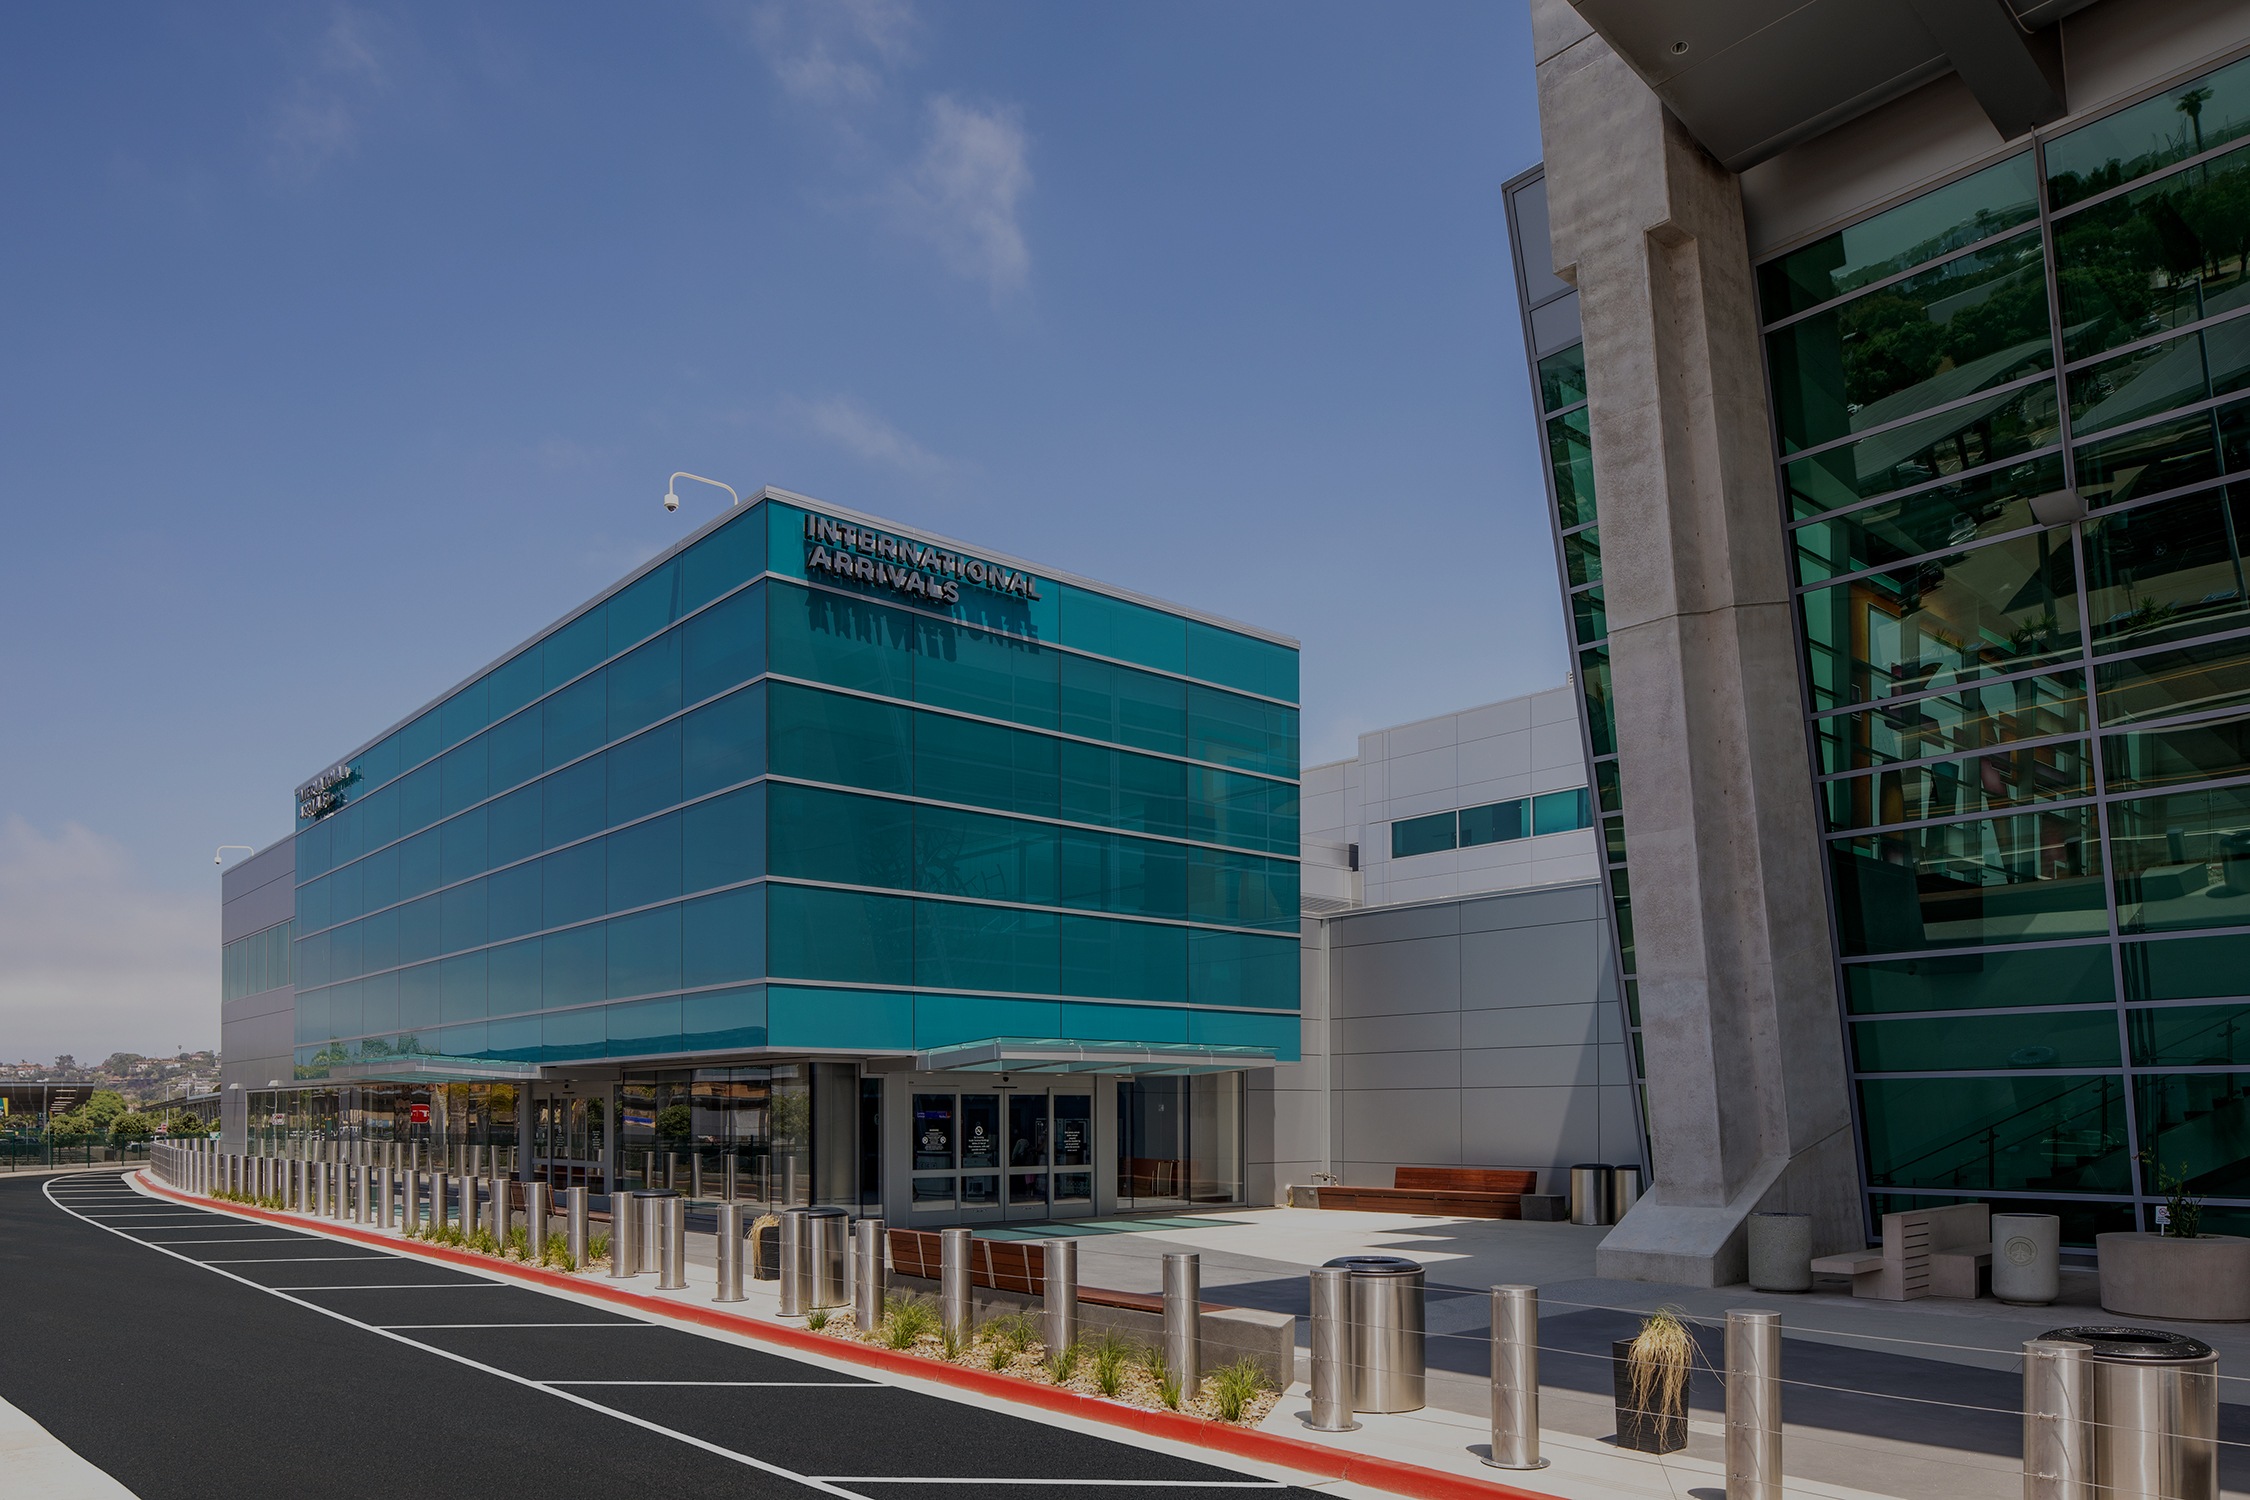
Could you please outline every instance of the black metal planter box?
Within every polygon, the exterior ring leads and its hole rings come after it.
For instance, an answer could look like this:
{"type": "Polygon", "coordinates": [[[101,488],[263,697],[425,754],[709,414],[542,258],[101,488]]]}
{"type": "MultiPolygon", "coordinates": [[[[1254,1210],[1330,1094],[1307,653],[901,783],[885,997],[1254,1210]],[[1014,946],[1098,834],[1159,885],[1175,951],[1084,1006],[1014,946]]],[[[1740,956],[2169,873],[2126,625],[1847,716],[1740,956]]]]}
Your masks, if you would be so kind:
{"type": "Polygon", "coordinates": [[[1676,1409],[1668,1411],[1650,1410],[1635,1406],[1631,1395],[1630,1358],[1632,1339],[1621,1339],[1612,1341],[1613,1367],[1613,1387],[1619,1447],[1659,1455],[1684,1449],[1687,1439],[1686,1391],[1684,1382],[1676,1409]]]}

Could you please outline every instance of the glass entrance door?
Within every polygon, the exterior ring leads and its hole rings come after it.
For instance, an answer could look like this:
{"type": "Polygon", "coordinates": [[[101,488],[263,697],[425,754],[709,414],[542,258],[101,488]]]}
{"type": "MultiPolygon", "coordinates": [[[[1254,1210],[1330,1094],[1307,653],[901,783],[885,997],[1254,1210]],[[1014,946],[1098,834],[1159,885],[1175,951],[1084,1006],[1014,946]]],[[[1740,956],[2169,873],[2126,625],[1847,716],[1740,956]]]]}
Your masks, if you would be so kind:
{"type": "Polygon", "coordinates": [[[1043,1219],[1049,1214],[1049,1165],[1050,1123],[1049,1096],[1043,1091],[1023,1091],[1006,1095],[1007,1147],[1006,1193],[1008,1219],[1043,1219]]]}

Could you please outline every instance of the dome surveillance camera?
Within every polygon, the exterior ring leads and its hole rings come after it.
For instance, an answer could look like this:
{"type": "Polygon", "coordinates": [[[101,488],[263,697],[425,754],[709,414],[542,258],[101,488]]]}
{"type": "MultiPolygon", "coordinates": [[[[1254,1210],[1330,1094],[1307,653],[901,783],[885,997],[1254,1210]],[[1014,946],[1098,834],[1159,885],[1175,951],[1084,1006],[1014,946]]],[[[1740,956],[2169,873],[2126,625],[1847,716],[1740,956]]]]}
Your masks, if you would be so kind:
{"type": "Polygon", "coordinates": [[[665,509],[669,512],[676,512],[679,506],[679,500],[676,492],[668,491],[664,498],[665,509]]]}

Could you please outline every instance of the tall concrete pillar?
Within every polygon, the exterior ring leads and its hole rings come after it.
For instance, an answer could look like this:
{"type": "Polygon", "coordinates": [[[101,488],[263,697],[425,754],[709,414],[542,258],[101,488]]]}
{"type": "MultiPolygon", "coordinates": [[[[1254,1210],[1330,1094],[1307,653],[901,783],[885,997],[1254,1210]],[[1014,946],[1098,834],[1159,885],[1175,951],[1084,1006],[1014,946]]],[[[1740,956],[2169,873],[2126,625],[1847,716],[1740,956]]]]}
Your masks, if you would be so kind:
{"type": "Polygon", "coordinates": [[[1646,1066],[1655,1183],[1599,1250],[1600,1275],[1716,1286],[1744,1279],[1748,1214],[1780,1208],[1814,1215],[1816,1253],[1861,1245],[1858,1184],[1777,490],[1738,178],[1717,165],[1565,0],[1533,0],[1535,51],[1554,267],[1580,294],[1646,1066]]]}

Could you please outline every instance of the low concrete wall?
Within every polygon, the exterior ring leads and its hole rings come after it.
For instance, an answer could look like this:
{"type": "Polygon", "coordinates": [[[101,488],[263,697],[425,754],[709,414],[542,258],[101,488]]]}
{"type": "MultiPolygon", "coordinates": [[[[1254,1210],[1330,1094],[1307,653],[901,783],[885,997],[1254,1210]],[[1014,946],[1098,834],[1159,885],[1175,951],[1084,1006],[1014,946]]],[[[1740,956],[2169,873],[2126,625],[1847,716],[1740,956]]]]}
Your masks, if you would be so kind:
{"type": "MultiPolygon", "coordinates": [[[[1272,1380],[1284,1387],[1296,1378],[1295,1319],[1292,1315],[1242,1308],[1205,1309],[1200,1320],[1200,1357],[1205,1373],[1247,1356],[1272,1380]]],[[[1078,1307],[1082,1337],[1110,1333],[1154,1348],[1160,1344],[1164,1324],[1160,1314],[1099,1304],[1082,1299],[1078,1307]]],[[[1028,1310],[1036,1313],[1044,1307],[1041,1298],[977,1286],[971,1294],[977,1320],[1028,1310]]],[[[934,1280],[892,1273],[887,1280],[892,1291],[936,1298],[940,1284],[934,1280]]]]}

